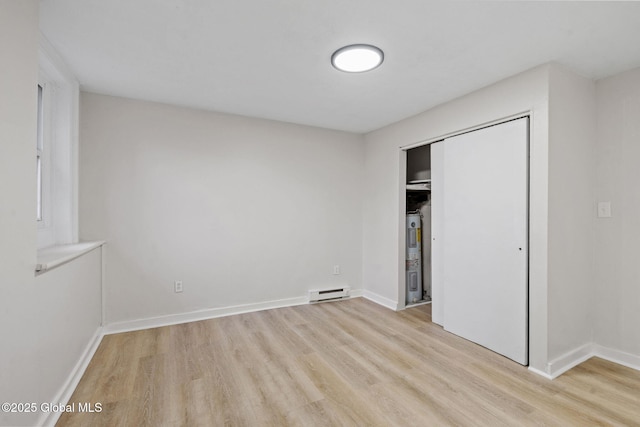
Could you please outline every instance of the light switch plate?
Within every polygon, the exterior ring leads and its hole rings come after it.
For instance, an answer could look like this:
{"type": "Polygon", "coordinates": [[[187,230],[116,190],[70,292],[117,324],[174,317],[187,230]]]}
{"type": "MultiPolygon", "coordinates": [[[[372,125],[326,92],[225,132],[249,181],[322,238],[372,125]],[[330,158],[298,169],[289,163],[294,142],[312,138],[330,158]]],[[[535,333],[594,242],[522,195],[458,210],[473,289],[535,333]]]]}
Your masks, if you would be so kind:
{"type": "Polygon", "coordinates": [[[611,217],[611,202],[598,202],[598,217],[601,218],[607,218],[611,217]]]}

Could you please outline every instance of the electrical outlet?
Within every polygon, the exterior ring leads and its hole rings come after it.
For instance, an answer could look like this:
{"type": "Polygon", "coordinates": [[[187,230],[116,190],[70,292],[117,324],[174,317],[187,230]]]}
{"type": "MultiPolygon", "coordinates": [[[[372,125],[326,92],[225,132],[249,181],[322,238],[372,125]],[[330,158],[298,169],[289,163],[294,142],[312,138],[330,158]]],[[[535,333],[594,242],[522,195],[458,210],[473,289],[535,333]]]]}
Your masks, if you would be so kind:
{"type": "Polygon", "coordinates": [[[340,273],[340,265],[334,265],[333,270],[333,274],[335,275],[339,275],[340,273]]]}
{"type": "Polygon", "coordinates": [[[183,292],[183,285],[182,281],[175,281],[174,284],[174,291],[175,293],[179,293],[183,292]]]}

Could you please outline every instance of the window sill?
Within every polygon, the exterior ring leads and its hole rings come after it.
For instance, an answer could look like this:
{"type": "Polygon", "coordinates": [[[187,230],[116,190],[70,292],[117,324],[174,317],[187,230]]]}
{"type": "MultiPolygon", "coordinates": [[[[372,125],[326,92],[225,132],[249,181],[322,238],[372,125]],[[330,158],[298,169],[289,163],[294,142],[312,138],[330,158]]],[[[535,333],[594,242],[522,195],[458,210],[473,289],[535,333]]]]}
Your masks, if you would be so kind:
{"type": "Polygon", "coordinates": [[[37,255],[36,274],[40,274],[71,261],[101,246],[107,242],[103,241],[96,241],[94,242],[83,242],[72,244],[49,247],[43,249],[39,249],[37,255]]]}

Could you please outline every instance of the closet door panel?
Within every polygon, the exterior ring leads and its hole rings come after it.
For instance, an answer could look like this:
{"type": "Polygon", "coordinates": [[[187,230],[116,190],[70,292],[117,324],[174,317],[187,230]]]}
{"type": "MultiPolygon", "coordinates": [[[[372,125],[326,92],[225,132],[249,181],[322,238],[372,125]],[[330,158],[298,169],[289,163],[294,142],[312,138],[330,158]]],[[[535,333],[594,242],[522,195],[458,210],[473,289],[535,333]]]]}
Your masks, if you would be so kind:
{"type": "Polygon", "coordinates": [[[528,141],[528,119],[524,118],[461,135],[444,141],[443,218],[443,234],[444,328],[523,364],[528,363],[528,279],[527,206],[528,194],[527,173],[528,141]]]}
{"type": "Polygon", "coordinates": [[[444,141],[431,144],[431,245],[431,262],[432,322],[443,326],[444,310],[444,278],[443,274],[444,262],[443,244],[444,240],[444,141]]]}

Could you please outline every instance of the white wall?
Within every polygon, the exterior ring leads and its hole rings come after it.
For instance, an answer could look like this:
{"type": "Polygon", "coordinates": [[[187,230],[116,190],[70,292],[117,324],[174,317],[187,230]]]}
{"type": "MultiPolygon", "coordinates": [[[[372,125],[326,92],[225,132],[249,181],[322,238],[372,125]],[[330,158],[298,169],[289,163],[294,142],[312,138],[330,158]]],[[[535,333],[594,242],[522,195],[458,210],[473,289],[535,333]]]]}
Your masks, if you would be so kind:
{"type": "Polygon", "coordinates": [[[82,240],[104,239],[108,240],[106,315],[108,323],[178,314],[202,310],[273,301],[306,296],[309,289],[345,284],[361,290],[363,139],[359,135],[113,97],[84,93],[81,98],[80,195],[80,232],[82,240]],[[183,280],[184,292],[176,295],[173,290],[174,280],[183,280]],[[341,266],[341,275],[332,275],[335,263],[341,266]]]}
{"type": "MultiPolygon", "coordinates": [[[[71,375],[75,373],[76,364],[81,362],[85,352],[95,339],[99,338],[101,319],[102,246],[72,261],[37,276],[35,283],[40,301],[39,310],[35,316],[38,322],[37,378],[40,398],[39,402],[64,401],[61,396],[68,391],[65,386],[71,375]]],[[[42,420],[47,416],[56,414],[42,414],[42,420]]]]}
{"type": "Polygon", "coordinates": [[[526,111],[531,111],[532,139],[530,149],[530,179],[531,183],[530,236],[530,366],[541,370],[545,369],[548,360],[547,347],[547,285],[548,233],[547,229],[548,177],[548,107],[549,73],[554,66],[545,65],[507,79],[488,87],[415,116],[366,135],[365,162],[365,176],[366,188],[364,208],[363,282],[366,290],[387,299],[398,301],[400,276],[404,274],[403,266],[399,254],[404,243],[404,235],[400,231],[400,219],[404,213],[399,209],[404,179],[399,147],[442,136],[526,111]]]}
{"type": "MultiPolygon", "coordinates": [[[[64,381],[78,361],[90,338],[96,331],[100,322],[99,289],[99,268],[75,263],[69,264],[35,278],[34,271],[36,263],[35,179],[35,148],[37,107],[36,90],[38,70],[38,1],[34,0],[0,1],[0,61],[3,65],[0,82],[0,247],[0,402],[51,402],[59,393],[64,381]]],[[[43,414],[37,413],[16,414],[0,412],[0,425],[35,425],[43,414]]]]}
{"type": "Polygon", "coordinates": [[[640,68],[596,82],[596,89],[598,106],[597,123],[597,176],[596,197],[597,201],[611,201],[613,217],[596,219],[596,242],[595,261],[596,271],[594,309],[596,318],[594,336],[596,343],[608,348],[635,356],[636,361],[640,361],[640,268],[638,242],[640,231],[640,191],[638,187],[640,180],[640,68]]]}
{"type": "MultiPolygon", "coordinates": [[[[38,4],[36,0],[24,1],[0,1],[0,61],[2,65],[2,76],[0,80],[0,258],[0,333],[1,341],[0,362],[0,401],[5,402],[31,401],[40,397],[38,389],[38,378],[40,374],[37,363],[38,357],[36,351],[39,337],[37,311],[39,296],[35,287],[34,274],[36,251],[35,202],[35,172],[36,100],[38,29],[37,24],[38,4]]],[[[39,414],[21,416],[0,412],[0,425],[23,424],[33,424],[39,414]]]]}
{"type": "Polygon", "coordinates": [[[553,360],[580,347],[592,343],[593,313],[594,240],[595,212],[595,179],[596,103],[594,82],[559,66],[550,68],[549,147],[549,259],[548,271],[549,359],[553,360]]]}

